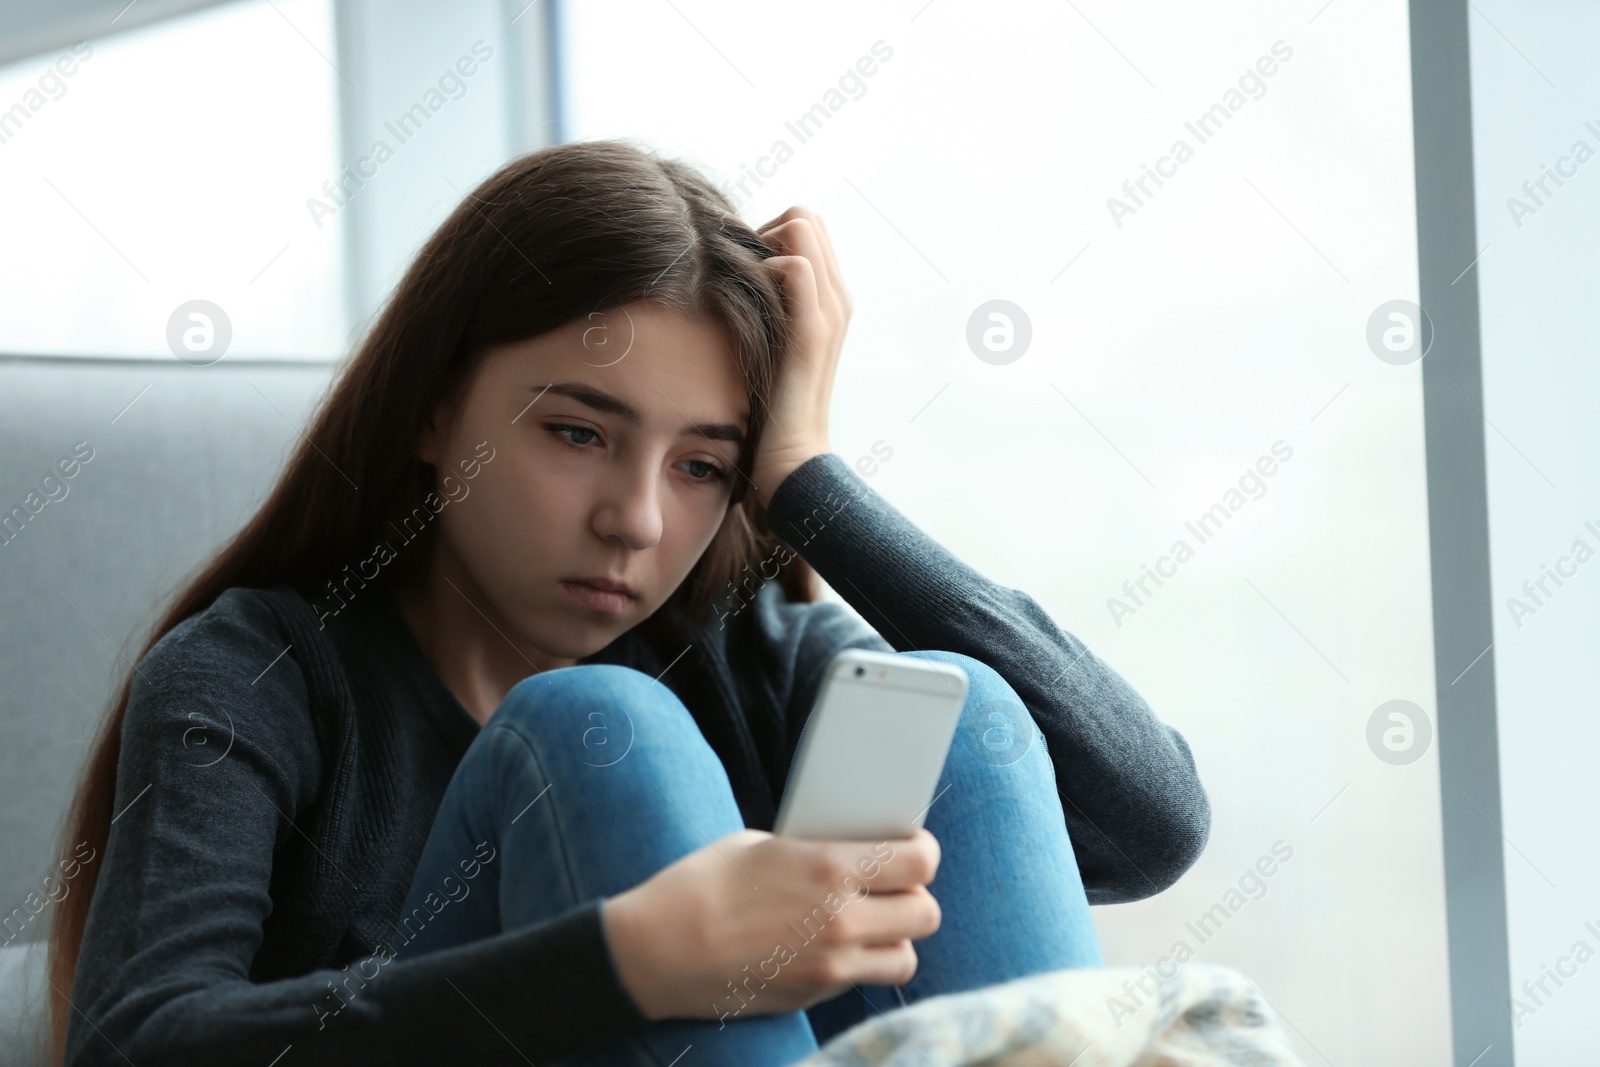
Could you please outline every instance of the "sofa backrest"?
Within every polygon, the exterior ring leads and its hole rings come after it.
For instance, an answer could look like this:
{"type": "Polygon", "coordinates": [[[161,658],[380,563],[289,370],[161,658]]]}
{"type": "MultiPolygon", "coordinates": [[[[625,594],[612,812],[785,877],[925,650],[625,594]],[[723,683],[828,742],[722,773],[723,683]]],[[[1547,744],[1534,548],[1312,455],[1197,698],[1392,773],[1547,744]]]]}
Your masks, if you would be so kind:
{"type": "Polygon", "coordinates": [[[240,526],[266,494],[337,367],[331,363],[220,362],[203,368],[168,360],[71,359],[0,356],[0,733],[0,944],[16,945],[43,937],[48,914],[46,875],[57,867],[66,806],[114,688],[138,654],[148,628],[179,582],[240,526]]]}

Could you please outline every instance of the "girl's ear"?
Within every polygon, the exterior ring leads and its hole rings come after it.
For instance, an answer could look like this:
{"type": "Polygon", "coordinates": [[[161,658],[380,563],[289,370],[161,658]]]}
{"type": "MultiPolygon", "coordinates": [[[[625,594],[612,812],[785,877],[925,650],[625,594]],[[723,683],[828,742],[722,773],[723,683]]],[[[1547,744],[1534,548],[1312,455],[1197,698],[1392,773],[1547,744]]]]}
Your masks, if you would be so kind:
{"type": "Polygon", "coordinates": [[[438,451],[438,434],[435,426],[436,420],[434,416],[430,416],[419,435],[414,450],[414,455],[417,460],[437,466],[436,458],[438,451]]]}
{"type": "Polygon", "coordinates": [[[443,444],[441,427],[448,427],[449,403],[439,403],[430,414],[418,436],[414,451],[415,459],[438,467],[438,458],[443,444]]]}

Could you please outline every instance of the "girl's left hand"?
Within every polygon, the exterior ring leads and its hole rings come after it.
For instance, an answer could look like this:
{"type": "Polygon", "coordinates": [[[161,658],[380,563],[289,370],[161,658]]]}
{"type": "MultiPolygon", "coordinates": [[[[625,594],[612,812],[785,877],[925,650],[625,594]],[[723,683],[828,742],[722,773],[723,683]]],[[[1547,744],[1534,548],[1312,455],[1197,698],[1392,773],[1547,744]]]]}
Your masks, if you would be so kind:
{"type": "Polygon", "coordinates": [[[764,262],[781,286],[790,323],[789,347],[769,405],[768,419],[752,470],[752,477],[760,503],[766,507],[778,486],[790,472],[814,456],[830,451],[827,416],[835,375],[852,306],[843,285],[825,224],[811,211],[795,205],[756,231],[778,253],[764,262]]]}

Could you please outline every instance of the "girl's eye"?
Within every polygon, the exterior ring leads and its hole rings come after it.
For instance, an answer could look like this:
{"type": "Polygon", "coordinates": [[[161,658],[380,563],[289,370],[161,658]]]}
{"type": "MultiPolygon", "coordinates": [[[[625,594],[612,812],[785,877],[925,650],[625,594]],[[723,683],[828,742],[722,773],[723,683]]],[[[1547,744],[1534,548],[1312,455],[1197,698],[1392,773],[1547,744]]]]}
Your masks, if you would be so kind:
{"type": "Polygon", "coordinates": [[[577,448],[581,448],[593,443],[598,437],[596,431],[586,427],[571,425],[564,425],[552,424],[547,428],[570,446],[577,448]],[[578,440],[565,436],[569,434],[590,435],[586,438],[578,440]]]}
{"type": "Polygon", "coordinates": [[[727,481],[729,476],[727,471],[719,465],[708,461],[698,460],[685,461],[687,466],[693,468],[703,468],[699,473],[691,472],[691,476],[695,482],[713,483],[727,481]]]}
{"type": "MultiPolygon", "coordinates": [[[[546,428],[565,443],[568,448],[574,451],[585,451],[598,440],[598,432],[588,427],[565,424],[549,424],[546,428]]],[[[728,470],[715,462],[700,460],[689,460],[684,465],[694,482],[704,484],[712,484],[729,481],[730,477],[728,470]]]]}

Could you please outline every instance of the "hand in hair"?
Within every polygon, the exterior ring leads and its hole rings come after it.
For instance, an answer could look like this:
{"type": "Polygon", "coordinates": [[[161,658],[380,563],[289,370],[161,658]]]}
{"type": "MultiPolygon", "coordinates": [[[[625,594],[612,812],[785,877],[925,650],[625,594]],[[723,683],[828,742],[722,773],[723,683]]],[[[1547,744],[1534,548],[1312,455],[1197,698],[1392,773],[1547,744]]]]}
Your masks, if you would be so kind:
{"type": "Polygon", "coordinates": [[[769,418],[751,473],[760,503],[767,506],[774,491],[789,473],[812,457],[829,451],[828,412],[833,384],[851,311],[851,302],[842,282],[827,229],[820,217],[797,205],[760,227],[757,234],[778,254],[764,261],[782,288],[789,321],[789,339],[779,379],[774,390],[769,418]]]}
{"type": "Polygon", "coordinates": [[[729,1017],[801,1010],[860,984],[902,985],[913,977],[918,961],[911,942],[936,932],[942,919],[938,903],[926,887],[937,871],[941,848],[926,828],[909,838],[880,841],[804,840],[746,828],[728,835],[672,863],[641,884],[603,902],[602,917],[608,945],[623,985],[647,1019],[729,1017]]]}

